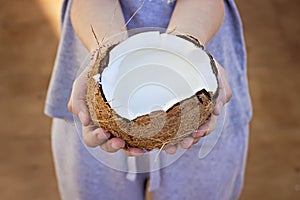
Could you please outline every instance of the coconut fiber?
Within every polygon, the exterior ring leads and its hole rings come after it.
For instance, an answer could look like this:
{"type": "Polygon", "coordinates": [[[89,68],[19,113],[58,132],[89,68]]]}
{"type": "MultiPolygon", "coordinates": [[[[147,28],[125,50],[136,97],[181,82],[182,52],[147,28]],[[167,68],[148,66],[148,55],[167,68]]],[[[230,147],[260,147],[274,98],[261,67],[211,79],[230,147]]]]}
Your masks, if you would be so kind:
{"type": "MultiPolygon", "coordinates": [[[[109,60],[109,52],[116,46],[113,45],[102,52],[98,52],[97,58],[89,74],[87,94],[86,98],[90,113],[93,123],[109,132],[115,137],[121,138],[126,142],[127,148],[134,147],[150,150],[157,148],[162,148],[167,145],[177,144],[185,138],[193,133],[202,125],[203,125],[210,116],[213,111],[215,104],[215,100],[218,95],[218,90],[214,93],[203,89],[192,96],[174,105],[169,109],[166,112],[162,110],[153,112],[146,115],[140,116],[131,121],[118,115],[110,106],[105,97],[101,85],[92,77],[100,72],[100,76],[104,69],[108,66],[109,60]]],[[[199,48],[203,48],[197,40],[190,36],[184,36],[178,36],[185,39],[195,44],[199,48]]],[[[217,70],[211,54],[207,53],[211,60],[211,66],[216,77],[217,77],[217,70]]]]}

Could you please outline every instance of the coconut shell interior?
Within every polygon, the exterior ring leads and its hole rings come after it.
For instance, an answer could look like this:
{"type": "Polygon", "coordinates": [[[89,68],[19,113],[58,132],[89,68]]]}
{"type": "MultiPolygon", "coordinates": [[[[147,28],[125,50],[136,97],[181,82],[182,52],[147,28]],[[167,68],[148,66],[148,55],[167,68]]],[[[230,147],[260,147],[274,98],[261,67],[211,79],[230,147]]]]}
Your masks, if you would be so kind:
{"type": "MultiPolygon", "coordinates": [[[[212,93],[204,89],[176,104],[166,111],[161,110],[152,112],[146,115],[140,116],[131,121],[118,115],[110,106],[104,95],[101,85],[94,80],[93,76],[97,74],[102,74],[103,70],[108,66],[109,60],[109,52],[113,49],[115,45],[113,45],[103,52],[99,54],[97,59],[89,75],[87,94],[87,102],[92,120],[94,124],[110,132],[114,136],[123,139],[126,143],[127,147],[135,147],[150,150],[157,148],[161,148],[167,145],[177,144],[196,130],[208,119],[213,111],[218,92],[212,93]]],[[[193,43],[199,48],[203,48],[197,40],[189,36],[179,36],[193,43]]],[[[211,65],[217,78],[217,70],[212,56],[208,53],[211,60],[211,65]]]]}

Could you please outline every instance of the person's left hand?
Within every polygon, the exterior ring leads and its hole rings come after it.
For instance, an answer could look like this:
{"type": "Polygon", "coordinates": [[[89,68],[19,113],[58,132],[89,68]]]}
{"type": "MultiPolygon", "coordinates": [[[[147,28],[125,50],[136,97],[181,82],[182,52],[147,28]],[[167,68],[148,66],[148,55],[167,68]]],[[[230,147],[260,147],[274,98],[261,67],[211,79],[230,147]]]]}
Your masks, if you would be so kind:
{"type": "MultiPolygon", "coordinates": [[[[213,112],[207,122],[201,126],[200,126],[198,130],[190,136],[185,138],[184,140],[179,143],[180,146],[185,149],[189,149],[192,145],[198,143],[201,138],[207,135],[212,132],[215,128],[218,115],[220,115],[222,109],[225,104],[230,100],[232,96],[232,92],[228,81],[226,73],[224,69],[219,63],[215,61],[218,71],[219,91],[219,95],[216,101],[216,105],[213,112]]],[[[169,154],[173,154],[177,151],[178,145],[177,143],[177,145],[173,145],[167,146],[164,150],[169,154]]]]}

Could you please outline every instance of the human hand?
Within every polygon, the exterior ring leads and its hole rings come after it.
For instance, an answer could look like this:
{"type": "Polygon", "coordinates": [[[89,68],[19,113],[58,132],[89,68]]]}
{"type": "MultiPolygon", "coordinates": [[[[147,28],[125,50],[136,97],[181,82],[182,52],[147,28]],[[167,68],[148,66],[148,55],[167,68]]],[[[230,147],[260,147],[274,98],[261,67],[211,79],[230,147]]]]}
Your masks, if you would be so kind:
{"type": "Polygon", "coordinates": [[[92,56],[98,51],[96,50],[92,55],[91,61],[85,69],[76,79],[73,84],[73,86],[70,99],[68,103],[68,109],[76,116],[77,116],[82,124],[82,134],[83,140],[86,145],[90,147],[95,147],[100,146],[104,151],[112,153],[117,151],[121,149],[123,153],[129,156],[138,156],[143,154],[143,150],[136,148],[125,148],[126,145],[124,140],[114,137],[111,138],[111,134],[105,130],[97,126],[93,125],[90,116],[86,101],[87,84],[88,80],[88,74],[96,60],[96,56],[92,56]]]}
{"type": "MultiPolygon", "coordinates": [[[[224,69],[219,63],[215,61],[218,71],[219,91],[219,95],[216,101],[216,104],[213,113],[212,113],[210,118],[206,121],[206,123],[199,127],[199,129],[194,133],[190,136],[185,138],[184,140],[179,143],[180,146],[185,149],[189,149],[192,145],[198,143],[201,138],[207,135],[213,131],[215,129],[216,125],[217,117],[221,112],[224,105],[230,100],[232,96],[232,92],[228,81],[226,73],[224,69]]],[[[165,148],[166,153],[170,154],[174,154],[177,151],[178,145],[170,145],[165,148]]]]}

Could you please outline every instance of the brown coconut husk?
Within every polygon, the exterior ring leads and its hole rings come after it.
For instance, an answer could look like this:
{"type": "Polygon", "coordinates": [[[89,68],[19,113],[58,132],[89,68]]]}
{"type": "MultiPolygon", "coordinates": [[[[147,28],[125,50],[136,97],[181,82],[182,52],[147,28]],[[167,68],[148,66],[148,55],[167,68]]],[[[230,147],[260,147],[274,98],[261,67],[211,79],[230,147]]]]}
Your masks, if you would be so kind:
{"type": "MultiPolygon", "coordinates": [[[[100,53],[89,75],[87,94],[87,102],[92,120],[94,124],[110,132],[115,137],[123,139],[126,143],[127,147],[135,147],[150,150],[157,148],[162,148],[167,145],[177,144],[185,138],[193,133],[202,125],[203,125],[210,116],[213,111],[218,92],[212,93],[203,89],[192,96],[174,105],[166,111],[155,111],[147,115],[140,116],[131,121],[118,115],[110,106],[103,93],[101,85],[94,80],[93,76],[99,73],[102,74],[103,71],[107,66],[109,62],[109,53],[115,45],[113,45],[104,52],[100,53]]],[[[197,40],[190,36],[179,36],[186,39],[187,39],[200,48],[203,48],[197,40]]],[[[211,65],[217,78],[217,70],[212,56],[208,54],[211,60],[211,65]]]]}

